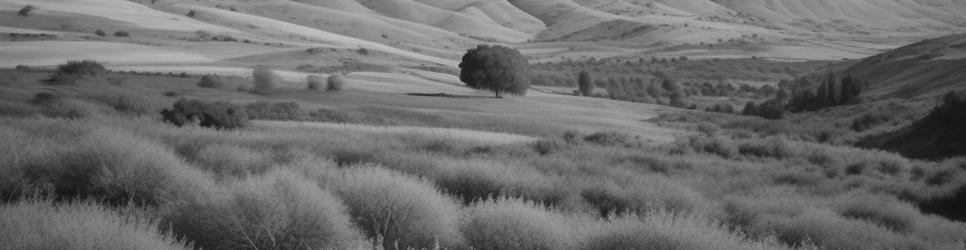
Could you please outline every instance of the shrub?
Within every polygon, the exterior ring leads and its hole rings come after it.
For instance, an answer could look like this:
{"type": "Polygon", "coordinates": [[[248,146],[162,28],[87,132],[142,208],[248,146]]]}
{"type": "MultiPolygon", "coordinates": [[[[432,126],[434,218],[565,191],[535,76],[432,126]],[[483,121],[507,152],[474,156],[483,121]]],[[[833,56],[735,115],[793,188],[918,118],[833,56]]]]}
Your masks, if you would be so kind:
{"type": "Polygon", "coordinates": [[[196,153],[195,161],[205,169],[214,173],[216,177],[239,178],[243,178],[250,175],[262,174],[266,172],[274,163],[272,155],[265,153],[238,146],[221,144],[207,145],[196,153]]]}
{"type": "MultiPolygon", "coordinates": [[[[91,198],[99,199],[108,204],[119,205],[131,203],[151,205],[168,204],[196,193],[206,192],[209,183],[204,174],[188,166],[170,150],[163,146],[115,129],[94,129],[93,125],[82,124],[77,121],[59,122],[55,120],[25,121],[20,129],[29,132],[17,132],[0,134],[4,142],[10,144],[6,152],[14,154],[16,158],[0,157],[0,165],[7,166],[2,170],[4,178],[0,178],[0,187],[31,191],[65,200],[91,198]],[[53,138],[34,138],[36,133],[48,135],[53,138]],[[67,131],[50,132],[63,129],[67,131]]],[[[0,190],[1,194],[12,190],[0,190]]]]}
{"type": "Polygon", "coordinates": [[[678,214],[657,211],[641,216],[619,216],[603,222],[597,222],[584,228],[586,236],[578,249],[595,249],[610,250],[633,249],[664,249],[671,250],[710,249],[786,249],[783,246],[765,241],[754,241],[746,239],[722,226],[716,222],[698,215],[678,214]]]}
{"type": "Polygon", "coordinates": [[[686,138],[687,144],[694,150],[698,152],[703,152],[712,153],[727,159],[733,158],[739,155],[739,150],[731,139],[721,136],[714,136],[710,137],[693,135],[686,138]]]}
{"type": "Polygon", "coordinates": [[[225,102],[208,102],[197,100],[181,99],[175,103],[171,109],[163,109],[161,113],[163,120],[178,126],[183,126],[191,124],[196,124],[205,127],[209,127],[219,129],[233,129],[245,127],[248,122],[248,117],[246,111],[241,107],[237,105],[225,102]]]}
{"type": "Polygon", "coordinates": [[[298,103],[294,102],[276,102],[258,101],[244,106],[249,119],[266,120],[299,120],[306,116],[302,110],[301,110],[298,103]]]}
{"type": "Polygon", "coordinates": [[[562,139],[567,143],[572,144],[576,144],[580,142],[583,136],[578,132],[576,131],[568,131],[563,134],[562,139]]]}
{"type": "Polygon", "coordinates": [[[532,148],[538,153],[542,155],[546,155],[562,150],[564,147],[563,143],[556,141],[558,140],[543,139],[537,141],[532,144],[532,148]]]}
{"type": "Polygon", "coordinates": [[[30,5],[26,5],[26,6],[22,8],[18,11],[18,15],[23,16],[29,16],[31,11],[32,12],[35,8],[36,9],[34,6],[30,5]]]}
{"type": "Polygon", "coordinates": [[[322,77],[318,75],[308,75],[306,79],[307,85],[307,89],[312,90],[318,90],[322,89],[323,84],[322,77]]]}
{"type": "Polygon", "coordinates": [[[620,185],[607,182],[600,182],[588,187],[581,191],[580,195],[596,209],[601,216],[626,213],[636,213],[641,214],[656,210],[660,210],[685,213],[705,213],[711,206],[701,194],[684,185],[658,175],[648,175],[637,178],[626,184],[620,185]]]}
{"type": "Polygon", "coordinates": [[[475,204],[465,212],[461,230],[466,237],[469,245],[475,249],[488,250],[503,249],[510,250],[569,249],[573,248],[573,241],[569,227],[562,220],[562,216],[553,213],[533,203],[515,199],[500,198],[475,204]]]}
{"type": "Polygon", "coordinates": [[[504,93],[519,95],[525,95],[529,88],[530,68],[526,58],[517,50],[498,45],[479,45],[478,47],[468,50],[459,66],[461,69],[460,76],[460,80],[465,83],[471,88],[493,91],[497,98],[501,98],[504,93]]]}
{"type": "Polygon", "coordinates": [[[289,171],[276,171],[266,176],[228,183],[225,191],[217,193],[207,199],[182,207],[171,221],[174,229],[179,234],[192,240],[198,247],[210,249],[349,249],[361,238],[352,228],[350,220],[341,201],[326,190],[320,189],[314,184],[289,171]]]}
{"type": "Polygon", "coordinates": [[[884,123],[891,121],[894,116],[884,111],[879,112],[872,112],[864,114],[854,119],[849,127],[853,130],[859,132],[865,131],[872,128],[884,123]]]}
{"type": "Polygon", "coordinates": [[[111,211],[107,208],[89,203],[54,204],[48,201],[31,200],[0,205],[0,241],[5,249],[75,249],[79,250],[94,249],[191,249],[188,245],[176,239],[167,233],[160,230],[158,225],[149,218],[144,218],[134,215],[124,215],[111,211]]]}
{"type": "Polygon", "coordinates": [[[96,35],[99,36],[103,37],[107,35],[105,32],[99,29],[98,28],[95,32],[96,35]]]}
{"type": "Polygon", "coordinates": [[[705,136],[715,136],[720,130],[720,128],[713,124],[704,122],[697,125],[696,130],[705,136]]]}
{"type": "Polygon", "coordinates": [[[41,113],[41,109],[35,106],[23,103],[4,100],[0,100],[0,116],[23,117],[27,117],[36,115],[41,113]]]}
{"type": "Polygon", "coordinates": [[[128,32],[124,31],[116,31],[113,35],[116,37],[128,37],[130,34],[128,32]]]}
{"type": "Polygon", "coordinates": [[[57,69],[51,79],[53,83],[70,84],[82,79],[97,78],[107,73],[108,71],[103,65],[95,61],[87,60],[81,61],[69,61],[65,64],[58,65],[57,69]]]}
{"type": "Polygon", "coordinates": [[[151,98],[143,94],[131,91],[132,92],[123,92],[115,94],[102,95],[94,97],[93,98],[99,102],[110,107],[119,112],[135,114],[154,114],[161,108],[151,101],[151,98]]]}
{"type": "Polygon", "coordinates": [[[34,99],[29,102],[41,108],[41,112],[44,116],[58,118],[78,119],[91,116],[97,113],[98,108],[96,105],[70,97],[59,94],[47,92],[37,93],[34,99]]]}
{"type": "Polygon", "coordinates": [[[764,139],[759,139],[745,140],[740,142],[738,148],[739,152],[743,155],[749,155],[759,157],[768,157],[780,159],[788,158],[794,156],[796,153],[792,147],[783,137],[773,137],[775,136],[764,139]]]}
{"type": "Polygon", "coordinates": [[[278,84],[279,78],[272,69],[265,66],[258,66],[253,70],[253,74],[254,86],[252,92],[259,94],[269,94],[274,92],[278,84]]]}
{"type": "Polygon", "coordinates": [[[217,75],[204,75],[200,80],[197,85],[200,87],[205,88],[214,88],[216,89],[221,88],[225,85],[221,77],[217,75]]]}
{"type": "Polygon", "coordinates": [[[326,90],[329,91],[339,91],[343,90],[345,84],[345,80],[340,76],[336,75],[330,75],[327,79],[327,86],[326,90]]]}
{"type": "Polygon", "coordinates": [[[21,72],[25,72],[30,71],[32,70],[30,66],[24,65],[16,65],[15,70],[21,72]]]}
{"type": "Polygon", "coordinates": [[[924,246],[902,235],[897,234],[883,228],[862,221],[848,220],[828,211],[809,209],[802,214],[794,216],[763,216],[758,219],[750,231],[754,234],[765,234],[774,233],[779,241],[791,246],[800,246],[813,244],[820,249],[933,249],[932,247],[924,246]]]}
{"type": "Polygon", "coordinates": [[[868,221],[894,231],[906,233],[912,231],[917,225],[919,213],[914,205],[895,199],[895,198],[872,194],[854,194],[844,196],[835,201],[835,208],[842,217],[868,221]]]}
{"type": "Polygon", "coordinates": [[[454,248],[463,244],[458,228],[458,205],[450,198],[440,193],[429,183],[380,168],[368,167],[351,167],[346,170],[345,176],[331,185],[337,194],[344,199],[354,220],[366,233],[369,238],[382,242],[382,247],[386,249],[429,248],[438,243],[445,248],[454,248]]]}
{"type": "Polygon", "coordinates": [[[585,141],[602,146],[623,146],[630,147],[635,146],[640,144],[636,137],[632,137],[631,135],[615,132],[598,132],[584,137],[585,141]]]}

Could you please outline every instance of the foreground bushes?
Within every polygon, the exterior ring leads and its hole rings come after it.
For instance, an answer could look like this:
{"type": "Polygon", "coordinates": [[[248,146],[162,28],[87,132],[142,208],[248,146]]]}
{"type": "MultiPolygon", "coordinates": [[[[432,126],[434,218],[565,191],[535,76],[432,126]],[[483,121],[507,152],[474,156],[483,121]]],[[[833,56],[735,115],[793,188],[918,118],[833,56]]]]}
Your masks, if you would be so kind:
{"type": "Polygon", "coordinates": [[[366,233],[368,237],[377,243],[381,242],[384,249],[432,248],[436,243],[445,248],[453,248],[463,245],[458,226],[459,211],[456,202],[436,190],[431,184],[381,168],[367,167],[348,168],[343,176],[326,186],[331,188],[344,199],[354,220],[366,233]]]}
{"type": "Polygon", "coordinates": [[[67,250],[120,249],[191,249],[189,246],[160,230],[158,225],[148,218],[116,213],[104,207],[88,203],[55,204],[45,201],[22,201],[14,203],[0,205],[0,241],[3,249],[62,249],[67,250]]]}
{"type": "Polygon", "coordinates": [[[168,204],[208,189],[208,184],[204,174],[188,166],[165,147],[122,131],[93,128],[79,123],[51,120],[38,120],[18,124],[19,128],[4,128],[0,134],[0,141],[4,141],[5,156],[0,158],[0,176],[0,191],[5,198],[39,194],[52,196],[65,200],[88,198],[97,199],[109,204],[133,204],[156,205],[168,204]],[[51,138],[37,137],[38,133],[51,138]]]}
{"type": "Polygon", "coordinates": [[[733,249],[787,249],[783,245],[766,240],[750,240],[736,234],[719,223],[702,217],[689,214],[679,214],[656,211],[640,216],[618,216],[606,221],[599,221],[585,224],[583,230],[587,237],[578,249],[602,249],[611,250],[634,249],[665,249],[669,250],[716,249],[724,250],[733,249]]]}
{"type": "Polygon", "coordinates": [[[183,126],[191,124],[220,129],[232,129],[244,127],[248,124],[248,118],[246,110],[237,105],[225,102],[208,102],[196,100],[181,99],[175,103],[171,109],[163,109],[161,113],[163,120],[178,126],[183,126]]]}
{"type": "Polygon", "coordinates": [[[228,183],[224,190],[180,209],[175,218],[171,219],[176,232],[192,240],[197,246],[208,249],[346,249],[359,244],[360,237],[353,228],[340,200],[325,190],[291,172],[278,171],[265,176],[228,183]]]}
{"type": "Polygon", "coordinates": [[[568,225],[564,224],[562,216],[549,212],[545,208],[532,203],[521,200],[503,198],[499,199],[481,202],[468,209],[462,223],[461,230],[466,237],[468,242],[474,249],[489,250],[535,250],[572,249],[575,243],[568,225]]]}

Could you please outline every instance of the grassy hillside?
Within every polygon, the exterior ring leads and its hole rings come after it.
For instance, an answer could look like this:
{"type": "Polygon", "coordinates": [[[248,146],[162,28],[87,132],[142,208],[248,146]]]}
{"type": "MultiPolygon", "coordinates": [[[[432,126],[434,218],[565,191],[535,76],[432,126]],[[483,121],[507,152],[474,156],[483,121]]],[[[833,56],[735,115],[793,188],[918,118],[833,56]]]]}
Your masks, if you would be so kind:
{"type": "Polygon", "coordinates": [[[884,53],[867,58],[841,71],[840,75],[851,75],[869,81],[871,87],[869,96],[885,98],[907,98],[926,95],[937,95],[950,91],[961,90],[966,87],[961,80],[966,78],[966,73],[961,69],[966,61],[966,35],[961,34],[925,40],[884,53]]]}
{"type": "Polygon", "coordinates": [[[942,98],[939,104],[921,119],[906,127],[892,132],[869,137],[858,143],[867,147],[872,147],[899,153],[912,158],[939,159],[950,157],[966,155],[966,144],[962,144],[966,138],[966,132],[963,128],[965,99],[961,93],[950,92],[942,98]]]}

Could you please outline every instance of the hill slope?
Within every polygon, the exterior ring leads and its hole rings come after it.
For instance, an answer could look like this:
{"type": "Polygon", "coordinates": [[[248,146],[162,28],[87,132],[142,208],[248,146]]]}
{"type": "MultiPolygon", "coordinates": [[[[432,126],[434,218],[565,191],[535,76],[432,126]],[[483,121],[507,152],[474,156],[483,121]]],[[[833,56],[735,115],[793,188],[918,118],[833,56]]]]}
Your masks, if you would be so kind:
{"type": "Polygon", "coordinates": [[[966,89],[966,34],[960,34],[922,41],[887,52],[864,59],[841,72],[840,75],[850,75],[869,82],[871,87],[870,95],[877,97],[896,97],[903,98],[924,95],[937,95],[953,90],[966,89]]]}

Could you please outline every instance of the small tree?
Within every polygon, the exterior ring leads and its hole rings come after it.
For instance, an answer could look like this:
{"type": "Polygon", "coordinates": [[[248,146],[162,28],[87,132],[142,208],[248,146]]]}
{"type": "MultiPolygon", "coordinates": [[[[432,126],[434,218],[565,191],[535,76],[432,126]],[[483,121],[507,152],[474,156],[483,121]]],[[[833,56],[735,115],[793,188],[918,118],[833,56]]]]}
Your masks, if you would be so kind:
{"type": "Polygon", "coordinates": [[[251,90],[255,93],[260,94],[266,94],[274,92],[278,81],[278,77],[273,70],[265,66],[258,66],[253,70],[253,74],[254,88],[251,90]]]}
{"type": "Polygon", "coordinates": [[[503,94],[507,93],[519,95],[525,95],[529,87],[530,68],[526,58],[517,50],[498,45],[479,45],[478,47],[468,50],[459,66],[461,68],[460,79],[462,81],[472,88],[493,91],[497,98],[502,98],[503,94]]]}
{"type": "Polygon", "coordinates": [[[589,96],[593,94],[594,88],[593,80],[590,74],[586,71],[582,71],[579,73],[578,80],[578,87],[581,93],[585,96],[589,96]]]}
{"type": "Polygon", "coordinates": [[[113,35],[117,37],[128,37],[130,34],[128,32],[124,31],[116,31],[113,35]]]}
{"type": "Polygon", "coordinates": [[[318,75],[308,75],[306,79],[307,85],[307,89],[312,90],[320,90],[324,84],[322,80],[322,77],[318,75]]]}
{"type": "Polygon", "coordinates": [[[342,91],[345,83],[344,79],[341,76],[333,74],[328,77],[327,82],[327,91],[342,91]]]}
{"type": "Polygon", "coordinates": [[[107,35],[105,32],[99,29],[98,28],[95,32],[96,35],[99,36],[103,37],[107,35]]]}
{"type": "Polygon", "coordinates": [[[18,15],[23,16],[29,16],[31,11],[32,11],[37,8],[31,5],[27,5],[18,11],[18,15]]]}
{"type": "Polygon", "coordinates": [[[743,109],[742,114],[743,115],[750,116],[754,116],[758,114],[758,110],[756,105],[755,102],[751,101],[748,101],[743,109]]]}

